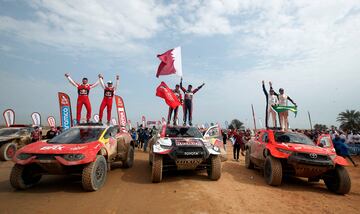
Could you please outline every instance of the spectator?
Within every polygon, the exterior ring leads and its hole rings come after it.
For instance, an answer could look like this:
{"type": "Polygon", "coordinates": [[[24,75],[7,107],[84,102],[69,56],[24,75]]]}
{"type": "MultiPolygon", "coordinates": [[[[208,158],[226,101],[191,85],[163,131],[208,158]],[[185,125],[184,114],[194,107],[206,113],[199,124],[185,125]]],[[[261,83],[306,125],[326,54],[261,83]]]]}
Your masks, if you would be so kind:
{"type": "Polygon", "coordinates": [[[348,150],[348,146],[345,144],[345,140],[340,138],[339,134],[335,134],[335,138],[333,140],[334,147],[336,151],[337,154],[345,158],[347,157],[353,164],[356,168],[357,165],[353,160],[350,155],[348,150]]]}
{"type": "Polygon", "coordinates": [[[42,137],[41,132],[38,126],[35,126],[33,131],[31,132],[31,136],[32,142],[40,141],[42,137]]]}
{"type": "Polygon", "coordinates": [[[243,154],[244,149],[243,134],[239,131],[241,130],[238,130],[234,132],[234,137],[235,141],[233,146],[233,150],[234,160],[239,161],[239,153],[241,149],[241,155],[245,156],[244,155],[244,152],[243,154]]]}
{"type": "Polygon", "coordinates": [[[57,135],[57,131],[55,127],[51,127],[51,129],[47,132],[46,137],[46,139],[51,139],[57,135]]]}

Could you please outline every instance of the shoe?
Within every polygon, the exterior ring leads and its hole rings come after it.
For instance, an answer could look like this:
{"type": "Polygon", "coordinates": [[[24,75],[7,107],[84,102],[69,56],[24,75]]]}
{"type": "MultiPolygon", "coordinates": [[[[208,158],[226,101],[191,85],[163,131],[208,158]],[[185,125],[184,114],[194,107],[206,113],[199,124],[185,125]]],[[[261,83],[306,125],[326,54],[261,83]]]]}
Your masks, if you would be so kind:
{"type": "Polygon", "coordinates": [[[190,121],[189,126],[192,126],[192,123],[190,121]]]}
{"type": "Polygon", "coordinates": [[[183,126],[186,126],[186,123],[184,121],[183,126]]]}
{"type": "Polygon", "coordinates": [[[108,126],[110,126],[110,122],[109,121],[105,124],[108,126]]]}

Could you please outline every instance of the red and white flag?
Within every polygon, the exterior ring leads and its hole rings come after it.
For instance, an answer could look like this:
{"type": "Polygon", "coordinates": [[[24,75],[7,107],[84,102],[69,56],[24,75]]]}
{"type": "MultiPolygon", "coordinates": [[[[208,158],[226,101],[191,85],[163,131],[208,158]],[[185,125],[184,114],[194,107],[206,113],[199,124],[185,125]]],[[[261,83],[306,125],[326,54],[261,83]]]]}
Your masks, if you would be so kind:
{"type": "Polygon", "coordinates": [[[165,82],[161,82],[161,84],[157,87],[156,92],[156,96],[163,98],[167,104],[168,105],[173,109],[181,105],[180,101],[173,91],[167,86],[165,82]]]}
{"type": "Polygon", "coordinates": [[[156,56],[161,60],[161,62],[157,71],[156,77],[158,77],[161,75],[168,75],[175,74],[179,76],[182,76],[182,68],[181,51],[181,47],[176,47],[176,48],[169,50],[162,54],[156,56]]]}
{"type": "MultiPolygon", "coordinates": [[[[127,124],[127,118],[124,104],[123,100],[120,96],[116,95],[115,97],[116,107],[117,107],[118,119],[119,122],[118,123],[120,127],[123,131],[127,129],[125,128],[127,124]]],[[[116,123],[116,120],[115,121],[116,123]]]]}

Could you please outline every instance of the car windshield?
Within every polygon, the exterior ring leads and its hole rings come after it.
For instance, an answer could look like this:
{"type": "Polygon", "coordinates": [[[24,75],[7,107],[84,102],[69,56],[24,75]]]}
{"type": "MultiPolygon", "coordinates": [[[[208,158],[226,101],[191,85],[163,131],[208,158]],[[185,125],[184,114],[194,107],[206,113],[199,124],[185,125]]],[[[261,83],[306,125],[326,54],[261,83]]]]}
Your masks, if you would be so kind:
{"type": "Polygon", "coordinates": [[[292,143],[310,145],[315,145],[313,141],[309,138],[303,134],[298,133],[286,132],[275,132],[275,141],[279,143],[292,143]]]}
{"type": "Polygon", "coordinates": [[[59,144],[79,144],[86,143],[98,140],[105,129],[106,128],[72,128],[68,130],[48,141],[48,143],[59,144]]]}
{"type": "Polygon", "coordinates": [[[0,129],[0,136],[7,136],[12,135],[17,133],[20,129],[10,128],[2,128],[4,129],[0,129]]]}
{"type": "Polygon", "coordinates": [[[193,127],[167,127],[165,132],[165,136],[168,137],[177,137],[194,138],[201,138],[203,137],[199,130],[197,128],[193,127]]]}

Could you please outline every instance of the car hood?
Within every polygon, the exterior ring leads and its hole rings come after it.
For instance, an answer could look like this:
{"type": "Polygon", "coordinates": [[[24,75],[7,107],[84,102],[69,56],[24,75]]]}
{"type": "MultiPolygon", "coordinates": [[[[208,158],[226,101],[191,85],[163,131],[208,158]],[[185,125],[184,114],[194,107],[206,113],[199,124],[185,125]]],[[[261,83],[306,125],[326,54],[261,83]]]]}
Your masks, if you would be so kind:
{"type": "Polygon", "coordinates": [[[16,139],[20,138],[20,136],[14,135],[11,135],[7,136],[0,136],[0,142],[2,142],[16,139]]]}
{"type": "Polygon", "coordinates": [[[331,149],[327,148],[323,148],[318,146],[306,145],[302,144],[286,143],[282,143],[278,145],[280,145],[285,149],[297,152],[309,153],[324,154],[330,154],[334,153],[331,149]]]}
{"type": "Polygon", "coordinates": [[[201,139],[195,138],[171,138],[172,141],[175,142],[176,146],[203,146],[203,141],[201,139]]]}
{"type": "Polygon", "coordinates": [[[75,154],[89,152],[92,150],[94,150],[98,151],[102,145],[97,141],[84,144],[50,144],[44,141],[38,141],[40,142],[33,143],[26,146],[19,150],[19,153],[43,154],[75,154]]]}

